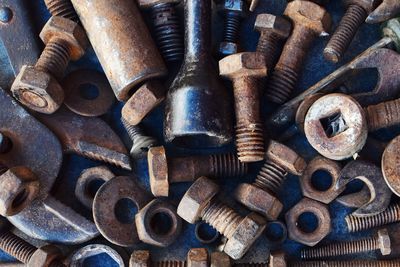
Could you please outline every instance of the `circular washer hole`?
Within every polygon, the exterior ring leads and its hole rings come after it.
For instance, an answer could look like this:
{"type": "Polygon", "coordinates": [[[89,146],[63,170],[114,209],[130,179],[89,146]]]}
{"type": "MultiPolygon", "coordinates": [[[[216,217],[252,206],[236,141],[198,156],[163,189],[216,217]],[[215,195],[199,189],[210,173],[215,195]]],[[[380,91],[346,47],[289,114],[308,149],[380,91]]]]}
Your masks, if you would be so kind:
{"type": "Polygon", "coordinates": [[[166,212],[161,211],[152,215],[152,216],[150,220],[150,226],[154,233],[158,235],[163,236],[167,235],[172,231],[173,227],[173,219],[170,214],[166,212]]]}
{"type": "Polygon", "coordinates": [[[314,172],[311,177],[311,183],[314,189],[318,190],[319,191],[326,191],[330,188],[331,188],[333,181],[333,179],[331,175],[328,171],[324,170],[318,170],[314,172]]]}
{"type": "Polygon", "coordinates": [[[123,224],[131,224],[134,222],[135,218],[135,214],[137,213],[138,209],[135,203],[135,202],[128,198],[123,198],[119,200],[118,200],[114,207],[114,213],[118,221],[123,224]]]}
{"type": "Polygon", "coordinates": [[[265,234],[268,240],[274,243],[278,243],[282,242],[286,239],[287,233],[287,231],[285,227],[282,223],[278,222],[269,222],[266,227],[265,234]]]}
{"type": "Polygon", "coordinates": [[[212,243],[216,241],[220,235],[217,230],[207,223],[204,222],[200,222],[196,224],[195,231],[195,235],[196,237],[201,243],[208,244],[212,243]]]}
{"type": "Polygon", "coordinates": [[[85,189],[87,195],[91,197],[92,198],[94,198],[96,194],[99,189],[105,182],[105,181],[99,178],[97,178],[92,180],[86,185],[86,191],[85,189]]]}
{"type": "Polygon", "coordinates": [[[80,85],[78,89],[81,97],[87,100],[92,100],[96,99],[99,95],[99,90],[97,86],[93,84],[87,83],[80,85]]]}
{"type": "Polygon", "coordinates": [[[1,9],[0,7],[0,21],[3,23],[7,23],[11,21],[13,17],[13,12],[10,8],[6,7],[2,7],[1,9]]]}
{"type": "Polygon", "coordinates": [[[297,221],[296,223],[299,229],[305,233],[312,233],[317,229],[319,225],[319,221],[317,217],[314,213],[310,212],[304,212],[299,216],[297,221]]]}
{"type": "Polygon", "coordinates": [[[12,202],[11,207],[13,208],[11,209],[16,209],[23,205],[26,200],[27,199],[29,194],[27,190],[26,189],[22,189],[21,192],[18,193],[12,202]]]}

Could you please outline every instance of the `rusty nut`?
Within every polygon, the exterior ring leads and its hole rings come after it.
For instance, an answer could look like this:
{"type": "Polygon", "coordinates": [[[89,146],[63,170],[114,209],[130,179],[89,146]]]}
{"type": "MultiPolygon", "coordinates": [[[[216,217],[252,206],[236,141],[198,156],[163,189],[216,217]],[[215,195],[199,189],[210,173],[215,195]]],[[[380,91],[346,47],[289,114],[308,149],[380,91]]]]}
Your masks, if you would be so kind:
{"type": "Polygon", "coordinates": [[[320,202],[308,198],[304,198],[299,202],[287,212],[285,216],[287,225],[288,233],[289,238],[302,244],[309,246],[314,246],[327,236],[331,231],[331,218],[328,209],[326,205],[320,202]],[[301,226],[298,222],[301,215],[306,213],[310,213],[314,215],[318,222],[318,226],[311,232],[307,232],[301,229],[301,226]]]}
{"type": "Polygon", "coordinates": [[[0,214],[3,216],[10,216],[15,215],[21,211],[27,206],[38,196],[39,190],[39,181],[35,174],[28,168],[21,166],[13,167],[8,170],[0,176],[0,214]]]}
{"type": "Polygon", "coordinates": [[[268,31],[278,36],[283,39],[285,39],[289,37],[291,33],[292,27],[291,23],[288,20],[281,16],[277,16],[270,14],[259,14],[256,19],[254,27],[258,32],[268,31]]]}
{"type": "Polygon", "coordinates": [[[40,33],[40,37],[45,44],[49,43],[50,41],[55,39],[59,39],[68,44],[69,52],[71,60],[77,60],[83,56],[85,52],[85,50],[89,43],[85,32],[83,28],[77,23],[69,19],[61,17],[56,16],[52,16],[45,25],[40,33]]]}
{"type": "Polygon", "coordinates": [[[232,266],[230,258],[226,253],[222,252],[212,252],[211,255],[211,266],[209,267],[230,267],[232,266]]]}
{"type": "Polygon", "coordinates": [[[132,252],[129,263],[129,267],[151,267],[151,261],[150,252],[147,250],[138,250],[132,252]]]}
{"type": "Polygon", "coordinates": [[[187,267],[208,267],[208,253],[207,249],[203,248],[192,248],[194,249],[190,249],[187,255],[187,267]]]}
{"type": "Polygon", "coordinates": [[[154,199],[138,212],[135,217],[136,225],[139,238],[142,242],[161,247],[166,247],[174,242],[181,232],[182,222],[176,212],[176,208],[171,204],[165,201],[162,201],[158,199],[154,199]]]}
{"type": "Polygon", "coordinates": [[[272,252],[270,255],[269,263],[268,267],[287,267],[287,265],[286,256],[284,252],[279,251],[277,252],[272,252]]]}
{"type": "Polygon", "coordinates": [[[12,94],[17,100],[30,109],[47,114],[51,114],[58,110],[64,99],[64,91],[56,79],[46,72],[40,71],[30,66],[23,66],[13,83],[11,89],[12,94]]]}
{"type": "Polygon", "coordinates": [[[169,194],[168,168],[165,148],[162,146],[157,147],[153,147],[149,149],[147,159],[148,157],[148,163],[150,182],[151,193],[152,192],[154,196],[163,196],[167,197],[169,194]]]}
{"type": "Polygon", "coordinates": [[[138,0],[137,2],[140,8],[147,9],[160,4],[164,4],[168,3],[177,4],[181,1],[179,0],[138,0]]]}
{"type": "Polygon", "coordinates": [[[210,202],[214,196],[219,192],[219,186],[205,177],[201,177],[197,179],[187,191],[179,203],[177,211],[178,215],[186,221],[192,224],[199,220],[201,217],[201,213],[204,209],[210,202]]]}
{"type": "Polygon", "coordinates": [[[242,204],[251,210],[259,213],[265,217],[270,220],[276,220],[283,208],[283,204],[281,202],[276,196],[271,193],[260,188],[252,184],[242,183],[236,189],[234,193],[235,198],[238,202],[242,204]]]}
{"type": "Polygon", "coordinates": [[[37,267],[39,266],[44,267],[48,267],[53,266],[54,262],[61,259],[62,255],[60,249],[53,245],[46,245],[42,247],[37,249],[32,256],[27,264],[27,267],[37,267]]]}
{"type": "Polygon", "coordinates": [[[220,75],[224,77],[230,78],[234,78],[239,77],[244,75],[248,75],[254,77],[265,77],[267,74],[267,70],[266,65],[265,58],[262,54],[255,52],[245,52],[243,53],[239,53],[228,56],[219,61],[220,75]]]}
{"type": "Polygon", "coordinates": [[[356,5],[361,7],[365,10],[367,14],[371,13],[381,2],[382,4],[382,0],[345,0],[344,2],[345,6],[356,5]]]}

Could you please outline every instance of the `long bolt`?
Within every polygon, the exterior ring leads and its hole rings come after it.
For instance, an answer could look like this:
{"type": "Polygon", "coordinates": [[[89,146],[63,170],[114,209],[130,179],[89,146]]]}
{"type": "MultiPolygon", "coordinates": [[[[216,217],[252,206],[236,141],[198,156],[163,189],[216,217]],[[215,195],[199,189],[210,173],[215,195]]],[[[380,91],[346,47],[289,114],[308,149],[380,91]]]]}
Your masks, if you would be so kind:
{"type": "Polygon", "coordinates": [[[352,261],[313,261],[297,262],[291,263],[291,265],[289,266],[296,267],[352,267],[356,266],[369,267],[400,267],[400,260],[376,260],[378,261],[370,260],[354,260],[352,261]]]}
{"type": "Polygon", "coordinates": [[[62,17],[78,22],[79,20],[78,16],[70,1],[71,0],[44,0],[46,6],[52,16],[58,16],[62,17]]]}
{"type": "Polygon", "coordinates": [[[368,126],[369,131],[374,131],[383,128],[389,127],[395,125],[400,124],[400,98],[394,100],[383,102],[376,105],[372,105],[365,108],[368,126]]]}
{"type": "Polygon", "coordinates": [[[143,152],[148,152],[149,148],[154,146],[157,144],[157,140],[152,137],[145,135],[141,127],[136,125],[130,125],[126,120],[122,118],[122,122],[133,144],[130,153],[132,157],[136,157],[140,156],[143,152]]]}
{"type": "Polygon", "coordinates": [[[323,53],[325,58],[330,61],[335,63],[339,61],[342,57],[355,35],[360,26],[363,24],[368,15],[366,10],[360,6],[355,4],[350,4],[345,14],[339,24],[335,32],[332,36],[330,40],[325,48],[323,53]]]}
{"type": "Polygon", "coordinates": [[[384,211],[378,214],[372,216],[364,217],[359,217],[351,215],[346,216],[345,219],[349,232],[356,232],[377,227],[385,225],[396,222],[400,222],[400,204],[397,203],[390,206],[384,211]]]}

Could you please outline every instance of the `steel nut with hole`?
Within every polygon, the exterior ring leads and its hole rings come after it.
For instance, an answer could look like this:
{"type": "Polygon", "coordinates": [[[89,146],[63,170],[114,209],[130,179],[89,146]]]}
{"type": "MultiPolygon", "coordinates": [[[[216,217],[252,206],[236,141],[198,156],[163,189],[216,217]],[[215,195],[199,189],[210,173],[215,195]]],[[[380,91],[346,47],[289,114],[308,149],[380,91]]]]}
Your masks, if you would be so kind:
{"type": "Polygon", "coordinates": [[[304,196],[321,202],[327,204],[331,202],[345,190],[345,187],[337,188],[336,184],[339,179],[341,170],[341,166],[336,162],[325,158],[320,156],[316,156],[312,161],[310,161],[304,173],[300,178],[300,184],[302,192],[304,196]],[[319,171],[323,171],[327,173],[331,178],[331,182],[330,187],[323,191],[317,189],[313,184],[313,175],[319,171]]]}
{"type": "Polygon", "coordinates": [[[151,267],[151,259],[150,252],[147,250],[137,250],[132,252],[129,263],[129,267],[151,267]]]}
{"type": "Polygon", "coordinates": [[[181,218],[176,214],[176,208],[168,202],[158,199],[154,199],[138,212],[135,217],[136,225],[139,238],[142,242],[161,247],[166,247],[174,242],[181,232],[182,224],[181,218]],[[169,229],[162,229],[166,226],[169,229]]]}
{"type": "Polygon", "coordinates": [[[187,255],[187,267],[208,267],[208,253],[207,249],[203,248],[192,248],[194,249],[190,249],[187,255]]]}
{"type": "Polygon", "coordinates": [[[168,196],[169,192],[168,170],[168,166],[165,149],[162,145],[158,147],[153,147],[149,149],[147,159],[148,157],[148,166],[149,170],[150,186],[152,193],[156,196],[168,196]]]}
{"type": "Polygon", "coordinates": [[[38,196],[39,190],[39,181],[35,174],[28,168],[21,166],[13,167],[8,170],[0,176],[0,214],[3,216],[10,216],[15,215],[21,211],[26,207],[38,196]]]}
{"type": "Polygon", "coordinates": [[[60,249],[53,245],[46,245],[44,246],[39,248],[35,251],[27,264],[27,267],[36,267],[40,266],[43,267],[47,267],[54,266],[55,261],[59,260],[62,256],[60,249]]]}
{"type": "Polygon", "coordinates": [[[309,246],[314,246],[327,236],[331,231],[331,218],[328,209],[326,205],[320,202],[308,198],[304,198],[294,206],[286,213],[285,218],[286,220],[289,238],[302,244],[309,246]],[[312,213],[316,217],[318,221],[318,225],[314,231],[310,232],[306,232],[302,230],[298,222],[301,215],[307,213],[312,213]]]}
{"type": "Polygon", "coordinates": [[[280,16],[276,16],[271,14],[259,14],[256,19],[254,26],[255,29],[261,32],[264,31],[270,31],[272,32],[281,38],[285,39],[289,37],[291,32],[292,26],[290,22],[286,19],[280,16]]]}

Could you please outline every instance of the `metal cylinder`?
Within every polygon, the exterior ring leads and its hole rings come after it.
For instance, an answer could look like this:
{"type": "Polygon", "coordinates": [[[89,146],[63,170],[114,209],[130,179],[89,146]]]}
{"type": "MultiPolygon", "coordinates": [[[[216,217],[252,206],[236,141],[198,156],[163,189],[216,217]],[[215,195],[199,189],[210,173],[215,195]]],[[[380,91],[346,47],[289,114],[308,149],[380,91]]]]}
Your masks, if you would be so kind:
{"type": "Polygon", "coordinates": [[[118,100],[124,101],[129,98],[131,89],[137,85],[151,78],[164,76],[167,72],[166,67],[145,24],[135,1],[129,0],[72,0],[73,5],[86,31],[92,45],[118,100]]]}

